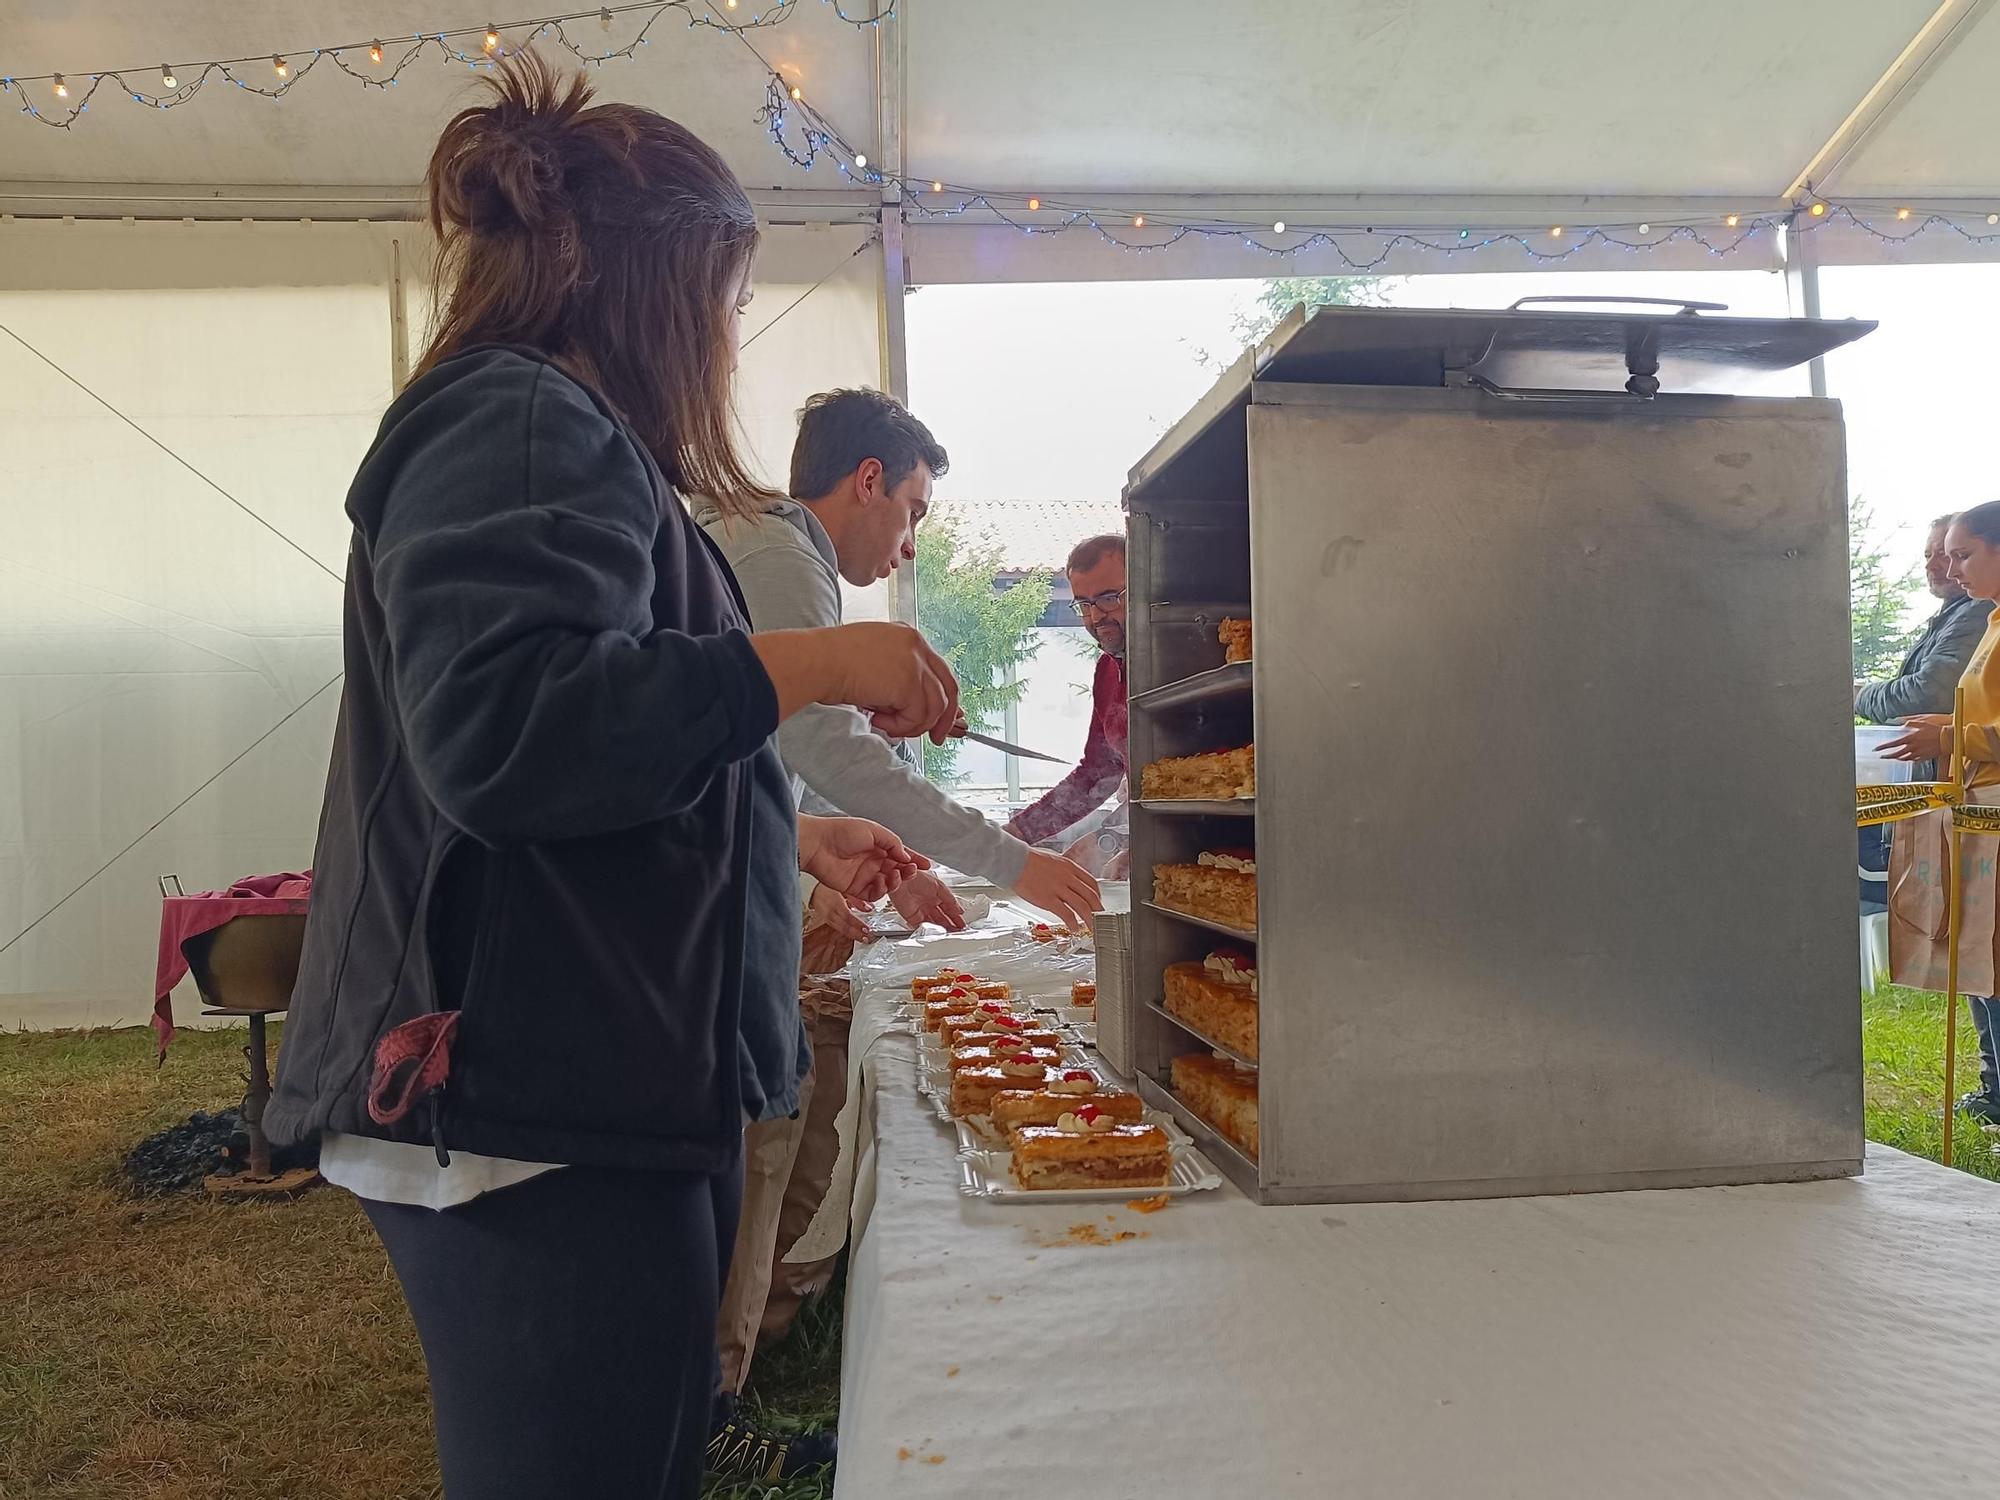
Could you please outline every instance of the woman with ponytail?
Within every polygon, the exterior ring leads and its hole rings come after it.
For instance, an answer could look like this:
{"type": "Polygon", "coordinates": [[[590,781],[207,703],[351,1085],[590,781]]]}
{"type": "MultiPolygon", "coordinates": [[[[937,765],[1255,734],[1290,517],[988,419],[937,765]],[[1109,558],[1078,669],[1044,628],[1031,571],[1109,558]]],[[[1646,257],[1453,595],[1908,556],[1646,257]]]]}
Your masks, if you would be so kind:
{"type": "Polygon", "coordinates": [[[715,151],[674,122],[634,105],[592,105],[588,89],[526,56],[499,71],[492,99],[449,122],[426,175],[430,220],[439,245],[437,328],[414,379],[389,410],[347,496],[353,530],[344,609],[346,681],[321,820],[313,907],[267,1126],[276,1140],[321,1139],[324,1175],[360,1195],[403,1285],[426,1355],[448,1500],[692,1497],[698,1492],[714,1394],[716,1301],[736,1221],[743,1125],[793,1111],[806,1065],[796,998],[799,869],[864,899],[883,893],[920,862],[885,831],[854,819],[797,820],[771,734],[809,702],[856,704],[891,734],[945,736],[957,715],[956,681],[913,630],[886,623],[750,636],[732,578],[681,502],[691,492],[743,513],[767,498],[734,447],[729,395],[759,229],[744,191],[715,151]]]}

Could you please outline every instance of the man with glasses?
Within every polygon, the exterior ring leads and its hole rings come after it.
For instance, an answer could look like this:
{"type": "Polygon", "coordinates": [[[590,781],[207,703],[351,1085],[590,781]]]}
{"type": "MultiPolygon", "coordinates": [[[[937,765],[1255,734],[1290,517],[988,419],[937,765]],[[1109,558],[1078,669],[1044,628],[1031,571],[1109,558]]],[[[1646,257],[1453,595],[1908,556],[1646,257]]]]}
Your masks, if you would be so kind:
{"type": "MultiPolygon", "coordinates": [[[[1072,550],[1065,567],[1075,609],[1102,652],[1093,681],[1093,712],[1082,759],[1074,770],[1040,799],[1018,812],[1007,826],[1010,833],[1032,845],[1054,838],[1086,818],[1119,791],[1127,775],[1127,701],[1125,668],[1126,542],[1122,535],[1106,534],[1085,539],[1072,550]]],[[[1108,879],[1122,876],[1128,857],[1121,852],[1103,871],[1108,879]]]]}

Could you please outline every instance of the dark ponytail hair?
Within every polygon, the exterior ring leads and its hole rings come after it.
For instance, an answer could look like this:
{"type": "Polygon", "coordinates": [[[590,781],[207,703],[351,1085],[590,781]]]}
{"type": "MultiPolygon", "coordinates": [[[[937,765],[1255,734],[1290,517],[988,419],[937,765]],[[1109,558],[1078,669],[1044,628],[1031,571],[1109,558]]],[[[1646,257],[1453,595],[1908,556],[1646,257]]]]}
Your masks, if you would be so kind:
{"type": "Polygon", "coordinates": [[[426,173],[429,222],[438,240],[436,323],[418,375],[474,344],[511,343],[537,348],[603,397],[630,422],[676,488],[712,498],[725,512],[742,515],[776,496],[752,476],[736,445],[728,320],[738,316],[731,296],[754,258],[759,236],[755,213],[740,183],[717,152],[679,124],[653,111],[628,104],[591,105],[592,89],[580,75],[565,79],[530,51],[508,60],[489,78],[493,102],[460,112],[443,130],[426,173]]]}
{"type": "Polygon", "coordinates": [[[1952,518],[1952,523],[1990,546],[2000,546],[2000,501],[1979,504],[1961,512],[1952,518]]]}

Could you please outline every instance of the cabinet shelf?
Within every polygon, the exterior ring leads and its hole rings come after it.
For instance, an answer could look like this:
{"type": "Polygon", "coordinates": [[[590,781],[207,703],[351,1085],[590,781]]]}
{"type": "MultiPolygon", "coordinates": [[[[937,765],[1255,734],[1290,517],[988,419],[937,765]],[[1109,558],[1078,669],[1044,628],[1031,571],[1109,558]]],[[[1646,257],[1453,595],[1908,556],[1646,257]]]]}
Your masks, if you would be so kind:
{"type": "Polygon", "coordinates": [[[1149,1076],[1142,1073],[1138,1079],[1140,1096],[1149,1104],[1170,1114],[1194,1140],[1197,1146],[1237,1187],[1254,1200],[1260,1196],[1260,1177],[1258,1164],[1236,1144],[1191,1109],[1168,1088],[1149,1076]]]}
{"type": "Polygon", "coordinates": [[[1135,695],[1130,700],[1130,706],[1143,712],[1158,713],[1225,702],[1249,696],[1252,690],[1252,662],[1244,661],[1225,664],[1135,695]]]}
{"type": "Polygon", "coordinates": [[[1183,799],[1141,799],[1136,805],[1150,812],[1166,816],[1196,817],[1204,816],[1254,817],[1256,804],[1254,797],[1219,800],[1183,799]]]}
{"type": "Polygon", "coordinates": [[[1258,931],[1241,929],[1166,907],[1152,901],[1142,903],[1148,910],[1178,921],[1224,936],[1253,944],[1258,941],[1258,931]]]}
{"type": "Polygon", "coordinates": [[[1148,1008],[1200,1044],[1240,1065],[1254,1070],[1258,1068],[1257,1060],[1246,1056],[1206,1035],[1188,1022],[1166,1009],[1162,1003],[1148,1001],[1148,1008]]]}

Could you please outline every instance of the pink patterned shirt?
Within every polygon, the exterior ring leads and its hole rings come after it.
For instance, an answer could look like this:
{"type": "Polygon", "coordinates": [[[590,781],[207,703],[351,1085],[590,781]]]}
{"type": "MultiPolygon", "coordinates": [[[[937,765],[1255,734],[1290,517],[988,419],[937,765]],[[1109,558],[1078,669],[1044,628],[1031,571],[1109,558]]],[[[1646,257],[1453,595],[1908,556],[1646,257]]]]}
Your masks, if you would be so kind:
{"type": "Polygon", "coordinates": [[[1101,655],[1093,681],[1093,711],[1082,760],[1060,783],[1031,805],[1019,811],[1007,826],[1009,833],[1032,845],[1057,835],[1097,809],[1114,794],[1128,770],[1128,728],[1126,682],[1123,658],[1101,655]]]}

